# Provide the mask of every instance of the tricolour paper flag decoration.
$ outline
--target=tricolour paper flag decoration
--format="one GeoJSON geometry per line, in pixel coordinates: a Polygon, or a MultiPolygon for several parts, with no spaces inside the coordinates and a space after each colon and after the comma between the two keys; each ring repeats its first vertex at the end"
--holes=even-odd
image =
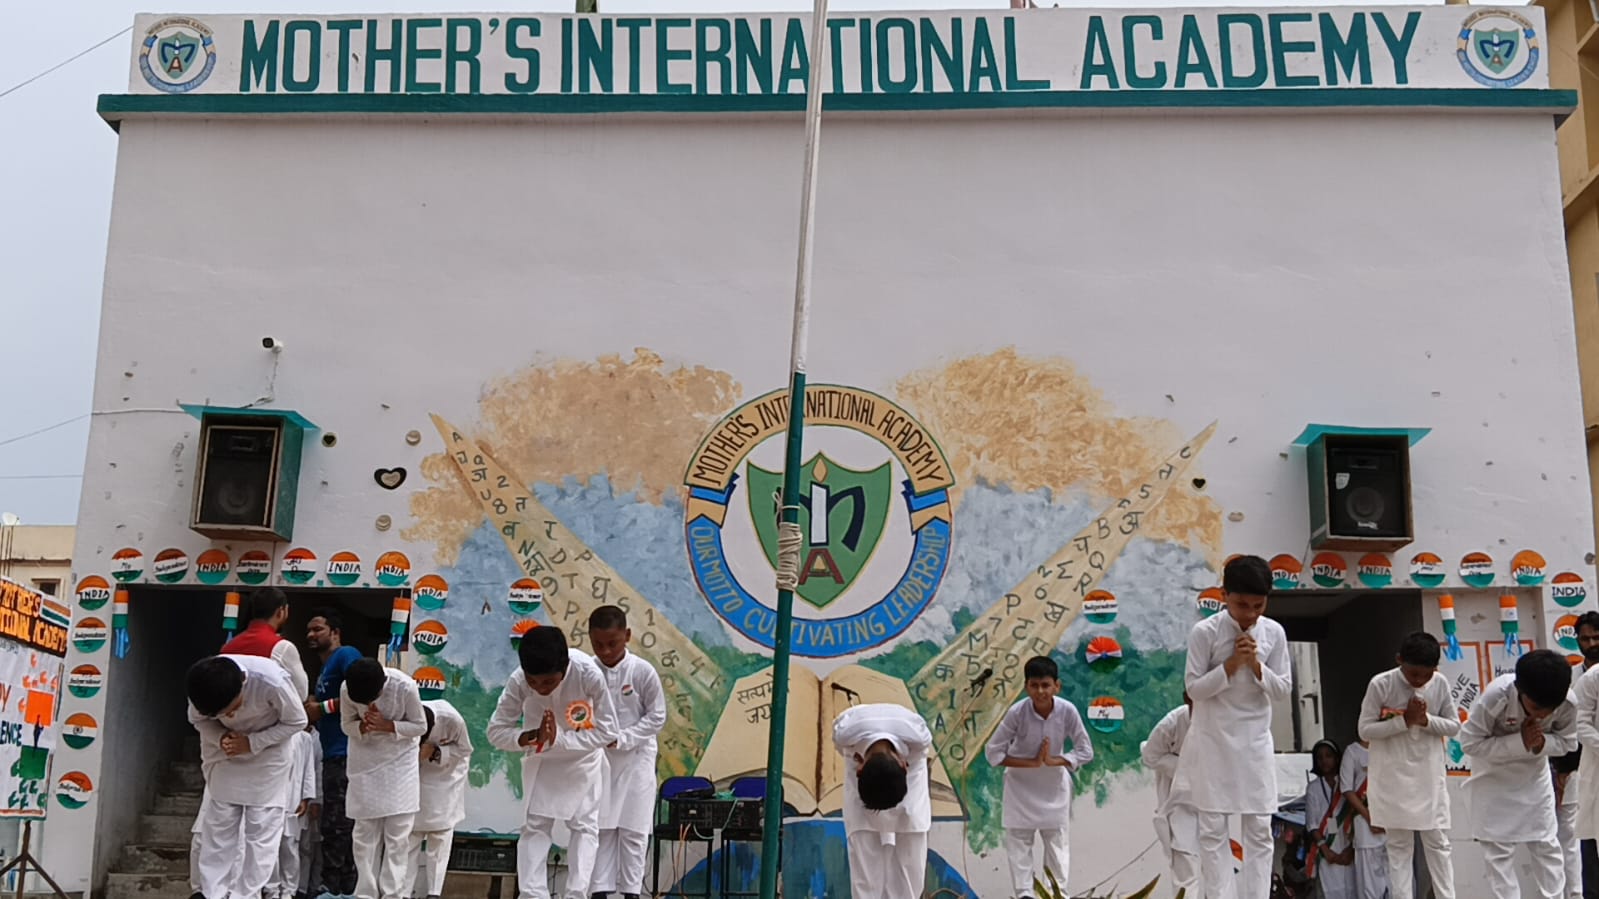
{"type": "Polygon", "coordinates": [[[394,598],[391,614],[391,638],[388,646],[390,657],[406,649],[406,641],[412,604],[411,597],[404,595],[398,595],[394,598]]]}
{"type": "Polygon", "coordinates": [[[1455,612],[1455,602],[1453,596],[1449,594],[1443,594],[1438,598],[1442,628],[1446,638],[1445,656],[1452,661],[1459,661],[1464,655],[1458,639],[1455,612]]]}
{"type": "Polygon", "coordinates": [[[227,592],[225,596],[224,605],[223,626],[225,633],[231,635],[237,632],[240,612],[241,596],[238,592],[227,592]]]}
{"type": "Polygon", "coordinates": [[[1501,630],[1505,637],[1506,652],[1508,656],[1518,656],[1522,653],[1519,641],[1519,616],[1515,596],[1506,594],[1499,597],[1501,630]]]}
{"type": "Polygon", "coordinates": [[[129,647],[128,624],[129,594],[128,590],[118,590],[114,593],[112,624],[114,639],[113,651],[117,658],[124,658],[129,647]]]}

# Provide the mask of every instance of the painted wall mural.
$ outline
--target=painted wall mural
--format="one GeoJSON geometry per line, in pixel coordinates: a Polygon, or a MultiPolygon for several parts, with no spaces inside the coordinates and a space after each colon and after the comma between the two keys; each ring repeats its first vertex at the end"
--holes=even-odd
{"type": "MultiPolygon", "coordinates": [[[[1199,611],[1193,596],[1215,581],[1221,530],[1220,510],[1193,487],[1197,461],[1214,427],[1186,439],[1166,422],[1119,417],[1091,383],[1063,360],[1028,358],[1007,350],[905,375],[884,394],[844,384],[809,387],[801,521],[807,539],[793,639],[796,660],[785,761],[786,800],[802,815],[839,811],[841,766],[829,743],[830,721],[847,704],[890,700],[921,710],[934,730],[938,753],[933,780],[935,817],[965,821],[968,847],[981,852],[999,845],[999,776],[980,749],[1022,687],[1019,667],[1030,655],[1055,653],[1068,697],[1095,720],[1096,763],[1078,779],[1079,789],[1104,803],[1113,775],[1135,767],[1139,739],[1180,698],[1184,640],[1199,611]]],[[[782,390],[744,399],[745,388],[725,373],[699,368],[668,370],[659,357],[640,349],[633,357],[535,366],[487,386],[478,409],[433,416],[444,449],[420,467],[429,486],[413,495],[407,540],[431,543],[450,601],[415,609],[416,644],[471,721],[486,722],[498,683],[515,663],[505,628],[525,615],[505,603],[536,585],[542,601],[534,618],[583,645],[588,612],[606,602],[629,609],[636,651],[660,669],[674,712],[662,737],[661,774],[697,773],[721,783],[764,769],[770,709],[769,652],[775,620],[775,521],[786,405],[782,390]],[[648,440],[634,440],[640,420],[651,421],[648,440]]],[[[473,784],[486,788],[502,779],[519,791],[519,772],[504,755],[484,749],[474,757],[473,784]]]]}

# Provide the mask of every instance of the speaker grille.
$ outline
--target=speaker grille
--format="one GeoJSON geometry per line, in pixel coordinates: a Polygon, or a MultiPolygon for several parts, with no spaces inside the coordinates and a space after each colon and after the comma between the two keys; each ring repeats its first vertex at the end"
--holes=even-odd
{"type": "Polygon", "coordinates": [[[1346,537],[1408,537],[1405,511],[1406,486],[1402,450],[1383,447],[1328,447],[1327,460],[1331,535],[1346,537]]]}
{"type": "Polygon", "coordinates": [[[216,425],[207,430],[198,521],[207,525],[266,527],[270,526],[276,452],[277,429],[268,427],[216,425]]]}

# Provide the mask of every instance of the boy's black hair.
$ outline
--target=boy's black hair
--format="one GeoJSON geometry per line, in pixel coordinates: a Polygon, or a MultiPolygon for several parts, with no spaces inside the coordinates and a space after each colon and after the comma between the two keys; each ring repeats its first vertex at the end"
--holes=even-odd
{"type": "Polygon", "coordinates": [[[1540,709],[1553,710],[1566,701],[1571,681],[1571,666],[1564,657],[1550,650],[1529,651],[1517,661],[1515,669],[1515,684],[1519,692],[1540,709]]]}
{"type": "Polygon", "coordinates": [[[857,778],[859,796],[864,806],[869,810],[880,811],[894,808],[903,801],[908,791],[906,770],[894,756],[886,753],[881,753],[867,758],[857,778]]]}
{"type": "Polygon", "coordinates": [[[590,614],[588,626],[590,631],[601,630],[623,629],[627,628],[627,619],[625,611],[616,605],[601,605],[590,614]]]}
{"type": "Polygon", "coordinates": [[[186,684],[189,701],[200,714],[207,717],[217,717],[235,701],[241,693],[245,678],[243,670],[233,661],[221,656],[212,656],[194,663],[187,672],[186,684]]]}
{"type": "Polygon", "coordinates": [[[1259,556],[1249,555],[1241,555],[1227,562],[1223,572],[1222,585],[1224,592],[1247,595],[1268,595],[1271,589],[1272,579],[1269,564],[1259,556]]]}
{"type": "Polygon", "coordinates": [[[342,640],[342,617],[338,611],[330,607],[322,607],[313,611],[311,618],[322,618],[330,631],[339,632],[342,640]]]}
{"type": "Polygon", "coordinates": [[[288,598],[282,590],[275,587],[264,587],[253,592],[250,596],[248,602],[248,620],[252,621],[261,620],[268,620],[282,608],[288,604],[288,598]]]}
{"type": "Polygon", "coordinates": [[[362,658],[350,664],[346,672],[344,681],[350,700],[357,703],[368,704],[376,701],[387,679],[386,671],[376,659],[362,658]]]}
{"type": "Polygon", "coordinates": [[[1580,630],[1585,627],[1599,631],[1599,612],[1592,611],[1588,611],[1579,616],[1575,625],[1575,630],[1580,633],[1580,630]]]}
{"type": "Polygon", "coordinates": [[[570,660],[568,645],[565,636],[560,629],[553,627],[534,627],[522,636],[518,649],[519,664],[525,676],[532,676],[565,673],[570,660]]]}
{"type": "Polygon", "coordinates": [[[1044,679],[1059,680],[1059,669],[1057,663],[1047,656],[1034,656],[1025,663],[1024,670],[1024,680],[1044,679]]]}
{"type": "Polygon", "coordinates": [[[426,729],[422,738],[425,743],[432,732],[436,722],[435,714],[432,708],[424,704],[424,715],[426,723],[426,729]]]}
{"type": "Polygon", "coordinates": [[[1398,655],[1401,663],[1423,668],[1437,668],[1441,658],[1440,644],[1430,633],[1419,631],[1406,635],[1399,648],[1398,655]]]}

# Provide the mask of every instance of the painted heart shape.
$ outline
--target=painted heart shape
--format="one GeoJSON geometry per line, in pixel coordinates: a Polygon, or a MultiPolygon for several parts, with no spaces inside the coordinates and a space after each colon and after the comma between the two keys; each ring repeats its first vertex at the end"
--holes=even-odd
{"type": "Polygon", "coordinates": [[[402,485],[406,479],[407,473],[403,466],[390,469],[377,469],[374,473],[374,478],[377,483],[384,488],[390,490],[396,489],[402,485]]]}

